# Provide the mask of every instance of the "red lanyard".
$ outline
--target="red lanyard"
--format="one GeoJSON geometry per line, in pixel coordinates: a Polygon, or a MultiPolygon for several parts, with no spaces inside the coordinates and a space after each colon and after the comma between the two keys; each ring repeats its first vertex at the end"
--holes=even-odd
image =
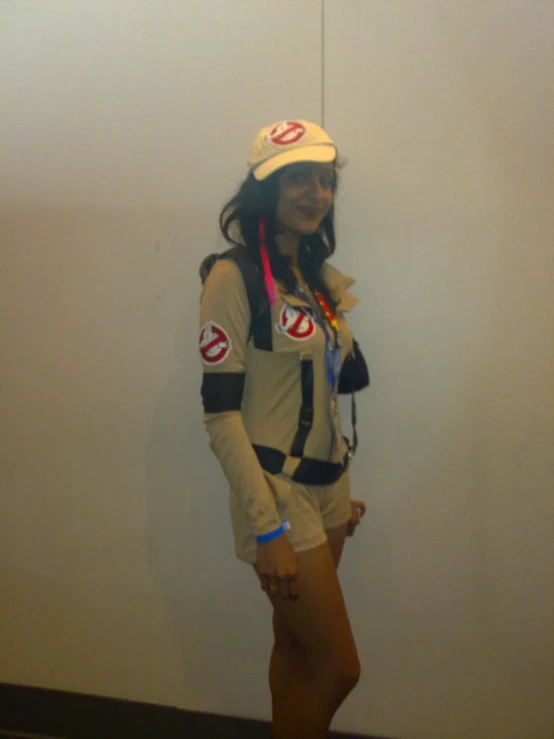
{"type": "Polygon", "coordinates": [[[334,313],[325,298],[320,291],[314,289],[314,294],[325,316],[329,323],[337,334],[339,333],[339,327],[338,322],[334,313]]]}

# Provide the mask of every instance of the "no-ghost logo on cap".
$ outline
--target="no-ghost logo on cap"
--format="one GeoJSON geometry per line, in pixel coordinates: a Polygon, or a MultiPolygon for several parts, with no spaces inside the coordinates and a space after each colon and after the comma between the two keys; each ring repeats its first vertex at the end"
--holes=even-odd
{"type": "Polygon", "coordinates": [[[283,121],[275,126],[269,135],[269,140],[274,144],[278,146],[287,146],[298,142],[306,133],[306,129],[303,124],[297,121],[283,121]]]}

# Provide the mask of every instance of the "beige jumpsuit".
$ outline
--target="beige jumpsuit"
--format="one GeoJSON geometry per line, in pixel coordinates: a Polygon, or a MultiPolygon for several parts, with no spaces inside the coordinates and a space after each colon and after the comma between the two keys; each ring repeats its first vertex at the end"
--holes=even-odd
{"type": "MultiPolygon", "coordinates": [[[[250,308],[242,275],[234,262],[223,258],[214,265],[204,285],[200,313],[200,351],[203,367],[204,421],[209,435],[211,448],[221,465],[230,487],[230,510],[237,556],[246,562],[255,563],[257,538],[283,526],[294,550],[298,552],[318,546],[326,540],[325,531],[348,522],[350,516],[349,476],[346,467],[348,449],[342,434],[338,405],[327,380],[326,367],[326,342],[322,327],[313,319],[313,305],[295,295],[287,294],[283,286],[276,282],[277,300],[271,315],[271,351],[258,349],[250,336],[250,308]]],[[[326,263],[321,274],[337,303],[336,313],[340,331],[341,361],[352,351],[352,335],[344,315],[359,302],[347,290],[355,282],[326,263]]]]}

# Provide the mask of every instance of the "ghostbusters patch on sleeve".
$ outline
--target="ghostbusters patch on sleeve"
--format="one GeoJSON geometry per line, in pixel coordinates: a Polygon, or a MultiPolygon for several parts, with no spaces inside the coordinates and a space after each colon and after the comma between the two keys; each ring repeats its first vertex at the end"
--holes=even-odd
{"type": "Polygon", "coordinates": [[[215,323],[210,321],[201,329],[199,340],[199,347],[202,360],[207,366],[215,366],[220,364],[226,360],[231,352],[232,348],[232,344],[229,336],[223,328],[215,323]]]}
{"type": "Polygon", "coordinates": [[[296,341],[304,341],[310,339],[314,334],[316,329],[314,320],[312,316],[306,309],[293,307],[285,303],[281,311],[279,322],[276,326],[276,331],[283,334],[296,341]]]}

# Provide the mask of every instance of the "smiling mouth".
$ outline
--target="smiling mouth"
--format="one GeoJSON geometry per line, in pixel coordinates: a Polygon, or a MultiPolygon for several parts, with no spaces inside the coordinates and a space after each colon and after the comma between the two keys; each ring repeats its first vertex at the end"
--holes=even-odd
{"type": "Polygon", "coordinates": [[[309,218],[316,218],[320,216],[322,212],[318,208],[297,206],[298,211],[303,215],[309,218]]]}

